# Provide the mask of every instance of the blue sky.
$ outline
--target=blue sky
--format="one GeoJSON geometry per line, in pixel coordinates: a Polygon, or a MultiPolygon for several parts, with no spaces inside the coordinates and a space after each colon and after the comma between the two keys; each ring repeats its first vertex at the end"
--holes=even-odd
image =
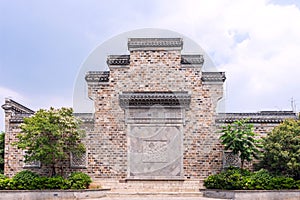
{"type": "MultiPolygon", "coordinates": [[[[141,28],[160,28],[167,29],[181,33],[191,38],[201,46],[209,55],[218,69],[227,73],[227,77],[225,89],[225,98],[226,112],[251,112],[263,110],[291,110],[291,98],[295,99],[296,104],[300,107],[299,79],[300,69],[300,2],[291,0],[285,1],[276,0],[272,1],[262,0],[245,1],[235,0],[183,0],[131,0],[127,1],[117,0],[104,1],[92,0],[83,1],[75,0],[0,0],[0,103],[4,104],[4,97],[10,97],[35,110],[42,108],[72,106],[73,85],[81,65],[93,49],[110,38],[123,32],[141,28]]],[[[3,112],[0,111],[0,131],[4,130],[3,123],[3,112]]]]}

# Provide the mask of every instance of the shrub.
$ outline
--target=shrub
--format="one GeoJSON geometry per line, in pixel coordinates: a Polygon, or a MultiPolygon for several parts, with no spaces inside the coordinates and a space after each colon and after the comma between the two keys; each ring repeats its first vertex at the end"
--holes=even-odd
{"type": "Polygon", "coordinates": [[[297,188],[298,187],[299,190],[300,188],[300,180],[297,180],[296,183],[297,188]]]}
{"type": "Polygon", "coordinates": [[[297,180],[300,180],[300,124],[300,120],[289,119],[284,121],[283,123],[276,127],[264,138],[263,147],[263,157],[259,167],[267,169],[270,172],[274,174],[287,176],[292,177],[297,180]]]}
{"type": "Polygon", "coordinates": [[[0,174],[0,179],[6,179],[7,178],[4,174],[0,174]]]}
{"type": "Polygon", "coordinates": [[[0,181],[0,190],[10,189],[10,187],[9,187],[11,179],[7,178],[1,178],[0,181]]]}
{"type": "Polygon", "coordinates": [[[29,190],[31,190],[39,188],[38,178],[39,180],[40,176],[39,175],[35,173],[28,170],[25,170],[18,173],[12,178],[11,185],[10,184],[11,189],[29,190]]]}
{"type": "Polygon", "coordinates": [[[291,177],[277,176],[278,177],[273,177],[271,181],[272,189],[279,189],[277,190],[284,189],[298,189],[297,182],[292,178],[291,177]]]}
{"type": "Polygon", "coordinates": [[[89,185],[92,181],[90,177],[86,174],[81,172],[73,172],[68,179],[70,182],[71,189],[85,189],[89,187],[89,185]]]}
{"type": "Polygon", "coordinates": [[[250,174],[252,175],[245,177],[243,185],[243,189],[256,190],[270,190],[272,189],[271,182],[273,177],[270,174],[267,170],[262,169],[256,172],[250,174]]]}
{"type": "Polygon", "coordinates": [[[48,189],[86,189],[92,181],[90,177],[86,174],[81,172],[73,172],[68,179],[63,178],[62,176],[46,177],[40,176],[37,174],[28,170],[26,170],[18,173],[12,178],[8,178],[3,175],[0,175],[0,189],[3,190],[7,189],[14,190],[25,190],[48,189]]]}
{"type": "Polygon", "coordinates": [[[209,189],[217,189],[238,190],[242,189],[253,190],[263,190],[286,189],[300,189],[300,181],[296,181],[290,177],[278,176],[274,176],[266,170],[262,169],[256,172],[250,172],[246,170],[242,170],[233,168],[227,170],[215,175],[210,176],[204,180],[204,186],[209,189]]]}
{"type": "Polygon", "coordinates": [[[231,167],[218,174],[209,176],[208,178],[204,180],[204,186],[208,188],[209,189],[223,189],[234,190],[243,189],[244,177],[249,176],[251,172],[245,169],[242,169],[231,167]]]}
{"type": "Polygon", "coordinates": [[[44,189],[70,189],[70,185],[68,180],[63,178],[62,176],[53,176],[55,177],[45,178],[47,179],[43,180],[44,184],[42,185],[44,185],[44,189]]]}

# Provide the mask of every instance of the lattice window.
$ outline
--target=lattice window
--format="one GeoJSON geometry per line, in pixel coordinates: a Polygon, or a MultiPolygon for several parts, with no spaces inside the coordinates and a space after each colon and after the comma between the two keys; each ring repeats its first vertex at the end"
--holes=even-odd
{"type": "Polygon", "coordinates": [[[71,152],[70,157],[70,164],[72,168],[86,168],[87,166],[87,153],[77,154],[71,152]]]}
{"type": "Polygon", "coordinates": [[[236,167],[240,167],[241,165],[241,161],[239,157],[239,155],[231,153],[233,152],[231,151],[224,151],[223,154],[223,168],[227,168],[231,166],[236,167]]]}
{"type": "Polygon", "coordinates": [[[25,149],[23,152],[24,161],[23,159],[24,164],[23,167],[26,168],[40,168],[41,167],[41,163],[42,162],[38,161],[25,162],[25,156],[27,153],[27,152],[25,149]]]}

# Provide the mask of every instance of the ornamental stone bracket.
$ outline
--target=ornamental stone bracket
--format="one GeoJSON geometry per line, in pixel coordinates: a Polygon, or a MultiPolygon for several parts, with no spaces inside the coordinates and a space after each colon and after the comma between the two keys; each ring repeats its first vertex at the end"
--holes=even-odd
{"type": "Polygon", "coordinates": [[[85,80],[86,80],[88,84],[102,83],[106,83],[110,81],[109,80],[110,72],[108,71],[90,71],[86,73],[85,80]]]}
{"type": "Polygon", "coordinates": [[[187,92],[124,92],[119,94],[119,99],[120,107],[124,109],[129,108],[148,108],[150,107],[161,106],[165,108],[183,108],[188,109],[191,101],[191,95],[187,92]]]}
{"type": "Polygon", "coordinates": [[[205,84],[223,84],[223,83],[226,79],[225,72],[203,72],[202,75],[201,79],[204,85],[205,84]]]}
{"type": "Polygon", "coordinates": [[[204,62],[204,58],[203,55],[198,54],[196,55],[181,55],[181,64],[182,68],[193,67],[197,68],[201,68],[202,67],[204,62]]]}
{"type": "Polygon", "coordinates": [[[130,55],[109,55],[107,58],[107,64],[111,70],[112,67],[113,68],[128,68],[130,63],[130,55]]]}

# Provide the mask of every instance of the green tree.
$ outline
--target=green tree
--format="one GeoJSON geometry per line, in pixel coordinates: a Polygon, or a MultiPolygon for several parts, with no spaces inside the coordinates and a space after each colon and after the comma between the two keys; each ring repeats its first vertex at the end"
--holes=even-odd
{"type": "Polygon", "coordinates": [[[252,161],[254,157],[255,158],[258,159],[260,153],[261,141],[261,140],[256,138],[258,135],[254,133],[253,129],[253,125],[249,123],[247,123],[247,120],[239,120],[225,126],[222,126],[221,133],[223,133],[220,137],[221,142],[224,146],[226,151],[227,150],[231,150],[233,154],[238,155],[240,155],[239,156],[241,160],[241,167],[243,170],[245,160],[248,161],[252,161]]]}
{"type": "Polygon", "coordinates": [[[60,167],[61,171],[61,175],[63,175],[63,169],[62,165],[63,161],[69,157],[70,152],[79,154],[85,152],[85,147],[81,140],[84,136],[84,131],[80,127],[81,121],[73,115],[73,110],[70,108],[65,108],[57,109],[51,108],[48,110],[41,109],[32,116],[24,119],[24,121],[21,125],[21,133],[17,135],[18,141],[14,144],[19,148],[27,151],[25,158],[25,162],[41,161],[41,163],[51,167],[52,171],[51,176],[56,175],[56,167],[60,167]]]}
{"type": "Polygon", "coordinates": [[[299,180],[300,178],[300,120],[290,119],[286,120],[267,134],[263,141],[263,156],[261,161],[260,166],[275,174],[279,174],[292,177],[299,180]]]}
{"type": "Polygon", "coordinates": [[[0,173],[2,174],[4,171],[4,152],[5,138],[5,134],[6,133],[2,132],[0,134],[0,173]]]}

